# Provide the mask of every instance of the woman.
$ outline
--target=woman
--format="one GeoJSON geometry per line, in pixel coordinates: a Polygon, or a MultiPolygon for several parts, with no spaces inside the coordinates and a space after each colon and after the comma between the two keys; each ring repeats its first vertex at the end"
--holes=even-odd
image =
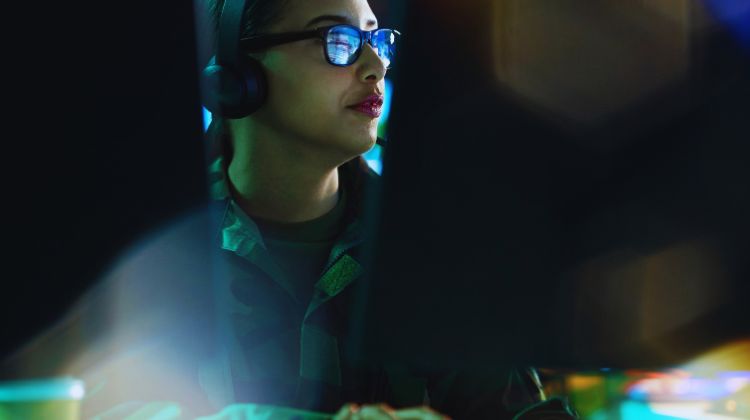
{"type": "MultiPolygon", "coordinates": [[[[223,248],[227,251],[230,295],[224,297],[252,314],[228,326],[227,333],[237,345],[228,350],[231,363],[234,398],[241,401],[243,393],[250,402],[293,406],[321,410],[339,409],[342,395],[351,392],[348,366],[335,366],[341,344],[331,331],[333,303],[328,303],[359,275],[361,268],[356,254],[363,238],[359,222],[364,183],[375,176],[364,164],[360,155],[375,146],[380,112],[383,104],[384,80],[397,31],[378,30],[377,19],[365,0],[338,0],[316,1],[292,0],[288,1],[248,1],[241,37],[253,41],[241,43],[240,50],[259,62],[261,76],[267,95],[247,109],[208,98],[207,103],[214,117],[210,133],[218,143],[219,156],[212,168],[216,177],[215,198],[227,202],[222,227],[223,248]],[[323,35],[277,43],[267,35],[292,34],[328,27],[323,35]],[[371,41],[364,45],[354,43],[359,28],[371,41]],[[252,331],[237,332],[242,321],[256,326],[252,331]],[[270,316],[257,317],[260,307],[270,316]]],[[[219,55],[205,73],[208,83],[226,84],[226,67],[255,66],[219,55]]],[[[224,25],[233,6],[220,1],[210,5],[217,24],[218,45],[225,41],[224,25]]],[[[387,406],[365,406],[361,412],[366,418],[383,416],[387,406]]],[[[429,409],[413,409],[414,415],[432,415],[429,409]]],[[[235,320],[243,315],[231,311],[225,318],[235,320]]],[[[346,405],[339,414],[344,418],[353,405],[346,405]]]]}
{"type": "MultiPolygon", "coordinates": [[[[336,418],[442,418],[429,407],[431,398],[457,416],[469,415],[475,396],[452,392],[461,377],[454,374],[448,381],[415,374],[402,366],[372,366],[350,355],[351,342],[346,323],[363,269],[360,248],[365,238],[361,222],[365,192],[378,178],[359,157],[375,145],[379,117],[383,102],[384,78],[393,56],[398,31],[381,28],[366,0],[248,0],[243,12],[242,1],[218,0],[209,5],[217,29],[217,55],[204,72],[205,104],[214,114],[209,132],[218,155],[211,168],[215,182],[212,189],[220,209],[219,239],[226,270],[219,283],[218,305],[226,351],[213,364],[201,367],[202,383],[225,384],[208,392],[216,405],[244,402],[336,413],[336,418]]],[[[493,418],[501,418],[510,404],[517,404],[514,410],[540,399],[540,387],[534,376],[521,375],[466,392],[495,396],[490,406],[499,405],[511,382],[521,397],[493,412],[493,418]]]]}

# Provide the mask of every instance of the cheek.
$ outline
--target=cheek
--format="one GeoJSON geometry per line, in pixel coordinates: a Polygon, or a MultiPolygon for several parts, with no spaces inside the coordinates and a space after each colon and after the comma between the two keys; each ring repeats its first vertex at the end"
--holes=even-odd
{"type": "Polygon", "coordinates": [[[269,101],[265,109],[266,115],[280,130],[304,137],[313,142],[344,147],[349,155],[362,153],[370,148],[377,132],[377,121],[364,118],[346,109],[346,105],[355,99],[352,94],[364,90],[358,84],[353,67],[340,68],[329,65],[322,56],[310,56],[299,50],[294,54],[278,54],[269,65],[269,101]]]}
{"type": "Polygon", "coordinates": [[[301,63],[284,63],[283,67],[269,75],[269,104],[273,112],[288,123],[296,125],[305,125],[312,130],[331,123],[340,118],[345,110],[343,101],[348,88],[351,84],[351,76],[343,72],[338,72],[327,63],[323,66],[307,62],[301,63]]]}

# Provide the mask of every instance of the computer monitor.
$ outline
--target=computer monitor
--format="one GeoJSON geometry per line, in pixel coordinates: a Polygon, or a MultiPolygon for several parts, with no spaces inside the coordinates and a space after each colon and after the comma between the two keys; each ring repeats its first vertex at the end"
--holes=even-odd
{"type": "Polygon", "coordinates": [[[515,363],[570,368],[673,366],[711,347],[750,333],[740,320],[749,315],[743,300],[748,264],[736,253],[748,244],[742,235],[750,226],[740,210],[749,208],[748,196],[732,194],[729,187],[750,175],[739,157],[747,154],[744,96],[748,91],[747,57],[719,27],[692,29],[698,10],[657,10],[647,5],[620,8],[613,3],[583,10],[573,2],[555,3],[553,20],[545,2],[417,1],[405,5],[403,39],[383,170],[382,211],[374,231],[376,242],[367,291],[360,296],[361,317],[351,321],[350,331],[361,338],[360,355],[433,367],[460,366],[479,369],[515,363]],[[632,76],[617,71],[626,61],[630,68],[652,68],[632,76]],[[653,42],[634,43],[633,36],[655,36],[653,42]],[[671,57],[653,64],[653,54],[671,57]],[[729,73],[716,77],[718,68],[729,73]],[[517,50],[524,45],[536,51],[517,50]]]}

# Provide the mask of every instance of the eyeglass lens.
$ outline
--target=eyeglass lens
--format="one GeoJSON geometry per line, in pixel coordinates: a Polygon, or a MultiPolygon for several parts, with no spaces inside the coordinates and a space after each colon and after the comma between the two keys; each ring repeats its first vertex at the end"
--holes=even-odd
{"type": "Polygon", "coordinates": [[[326,51],[330,61],[334,64],[339,65],[350,65],[357,59],[358,52],[361,47],[361,41],[360,34],[354,27],[340,26],[331,29],[328,34],[326,42],[326,51]]]}
{"type": "MultiPolygon", "coordinates": [[[[331,29],[328,33],[326,41],[326,53],[330,62],[335,65],[345,66],[353,64],[357,60],[362,44],[359,30],[353,27],[347,26],[338,26],[331,29]]],[[[374,49],[378,55],[383,61],[386,67],[390,67],[394,54],[395,34],[392,30],[386,29],[382,29],[374,32],[372,38],[372,44],[374,49]]]]}

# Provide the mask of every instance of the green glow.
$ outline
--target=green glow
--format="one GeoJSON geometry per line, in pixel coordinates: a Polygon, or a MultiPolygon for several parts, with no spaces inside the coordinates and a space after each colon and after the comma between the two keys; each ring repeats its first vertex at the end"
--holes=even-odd
{"type": "Polygon", "coordinates": [[[381,120],[379,123],[377,132],[377,136],[385,139],[385,135],[387,131],[387,120],[381,120]]]}

